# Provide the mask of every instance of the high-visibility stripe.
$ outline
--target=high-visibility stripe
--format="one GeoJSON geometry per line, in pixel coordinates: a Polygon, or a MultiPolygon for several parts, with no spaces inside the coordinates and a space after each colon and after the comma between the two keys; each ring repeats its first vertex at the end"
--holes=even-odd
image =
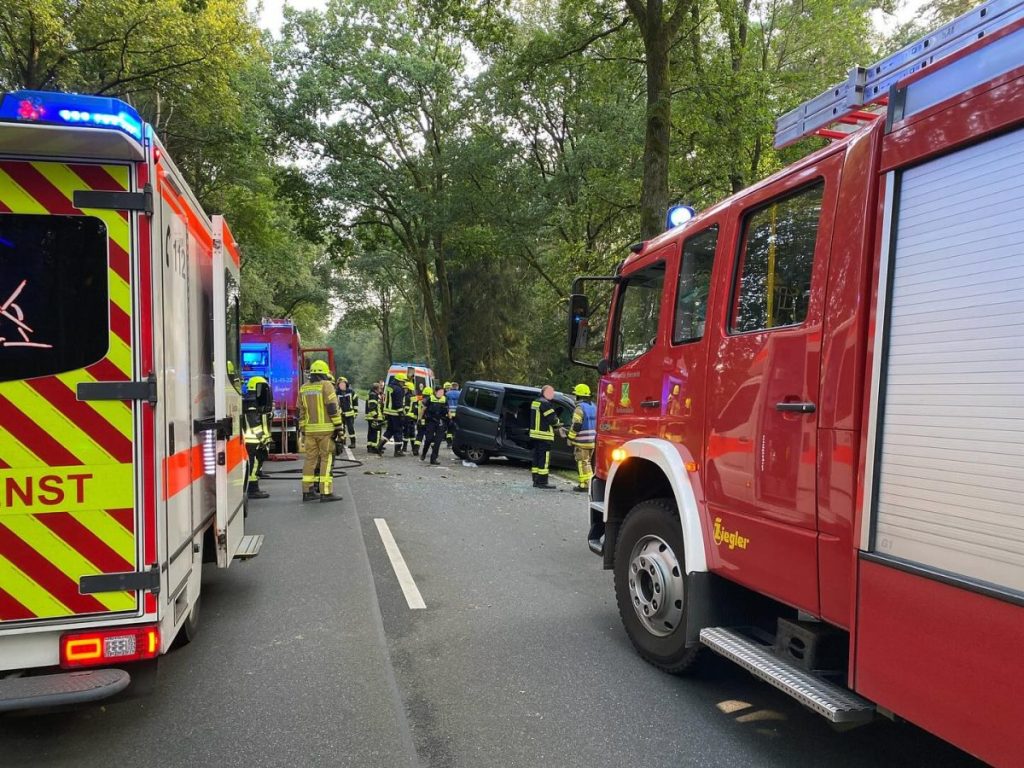
{"type": "Polygon", "coordinates": [[[86,402],[79,401],[74,393],[62,382],[55,378],[43,377],[26,383],[51,404],[53,408],[90,436],[91,441],[113,458],[122,463],[131,462],[133,451],[130,436],[130,415],[128,419],[128,435],[121,432],[109,421],[104,418],[86,402]]]}
{"type": "Polygon", "coordinates": [[[108,239],[108,266],[120,277],[126,281],[130,281],[130,261],[128,252],[113,241],[108,239]]]}
{"type": "Polygon", "coordinates": [[[49,212],[45,206],[20,186],[17,182],[6,170],[8,164],[0,163],[0,198],[11,211],[30,214],[44,214],[49,212]]]}
{"type": "Polygon", "coordinates": [[[109,301],[129,315],[131,311],[131,293],[130,288],[123,278],[122,278],[113,271],[108,269],[108,277],[109,301]]]}
{"type": "MultiPolygon", "coordinates": [[[[78,214],[79,210],[72,205],[74,192],[82,189],[87,185],[64,164],[51,162],[32,162],[31,166],[50,186],[55,194],[62,196],[70,209],[61,212],[78,214]]],[[[130,227],[125,217],[119,211],[87,208],[80,210],[82,214],[100,219],[106,225],[108,237],[126,251],[130,248],[129,241],[130,227]]],[[[36,192],[36,187],[29,187],[32,192],[36,192]]],[[[51,191],[45,190],[48,195],[51,191]]],[[[50,210],[56,210],[56,206],[50,210]]]]}
{"type": "Polygon", "coordinates": [[[22,161],[0,161],[0,166],[17,185],[36,200],[43,208],[45,212],[62,215],[81,215],[81,211],[72,205],[71,200],[54,187],[38,169],[35,164],[22,161]]]}
{"type": "Polygon", "coordinates": [[[86,187],[93,190],[114,191],[123,191],[128,189],[128,168],[124,166],[105,166],[75,163],[71,163],[67,166],[84,182],[86,187]]]}
{"type": "Polygon", "coordinates": [[[106,510],[107,514],[118,523],[127,531],[131,534],[135,529],[135,514],[133,509],[129,508],[125,509],[110,509],[106,510]]]}
{"type": "MultiPolygon", "coordinates": [[[[133,570],[132,562],[114,550],[110,543],[99,536],[91,529],[85,526],[72,514],[61,512],[40,513],[33,517],[71,547],[81,554],[102,573],[111,573],[124,572],[133,570]]],[[[80,515],[89,513],[77,513],[80,515]]]]}
{"type": "Polygon", "coordinates": [[[48,434],[59,438],[61,443],[80,460],[74,463],[88,464],[97,463],[104,464],[109,463],[111,459],[123,463],[121,459],[101,447],[92,435],[80,428],[52,402],[41,395],[26,382],[11,382],[11,386],[5,387],[6,395],[13,405],[26,414],[31,414],[34,422],[48,434]]]}
{"type": "MultiPolygon", "coordinates": [[[[0,553],[0,581],[12,596],[17,595],[16,600],[32,615],[28,618],[40,616],[65,616],[73,611],[62,603],[49,591],[26,576],[24,572],[0,553]]],[[[11,620],[25,618],[19,611],[18,615],[10,616],[0,613],[0,620],[11,620]]]]}
{"type": "MultiPolygon", "coordinates": [[[[4,621],[23,620],[33,618],[35,614],[0,587],[0,621],[4,621]]],[[[0,564],[0,581],[4,575],[3,566],[0,564]]]]}
{"type": "Polygon", "coordinates": [[[79,458],[68,450],[50,434],[41,428],[37,423],[30,419],[2,394],[0,394],[0,413],[4,413],[5,427],[15,437],[15,441],[19,442],[46,464],[59,466],[64,465],[78,465],[82,463],[79,458]]]}
{"type": "Polygon", "coordinates": [[[132,368],[132,354],[129,347],[115,335],[111,335],[106,359],[111,365],[119,370],[123,379],[130,379],[132,368]]]}
{"type": "MultiPolygon", "coordinates": [[[[123,401],[86,401],[89,407],[94,410],[120,433],[130,440],[132,436],[133,422],[131,408],[123,401]]],[[[90,383],[100,380],[81,369],[54,377],[67,387],[77,400],[77,384],[82,383],[90,383]]]]}
{"type": "Polygon", "coordinates": [[[26,449],[24,445],[0,424],[0,459],[9,467],[15,466],[20,467],[37,465],[41,463],[39,458],[30,451],[26,449]]]}
{"type": "MultiPolygon", "coordinates": [[[[92,376],[98,381],[122,381],[127,380],[131,377],[124,371],[114,365],[106,358],[95,363],[84,369],[88,374],[92,376]]],[[[126,407],[131,408],[127,404],[121,403],[126,407]]]]}
{"type": "MultiPolygon", "coordinates": [[[[33,582],[74,613],[91,613],[104,612],[108,609],[93,596],[79,594],[78,584],[46,557],[17,536],[6,525],[15,518],[5,518],[0,524],[0,551],[7,560],[33,582]]],[[[12,592],[21,600],[22,592],[16,589],[12,592]]],[[[66,610],[55,615],[63,615],[66,610]]]]}
{"type": "Polygon", "coordinates": [[[132,564],[136,559],[136,547],[135,538],[130,529],[126,529],[120,522],[109,514],[105,509],[74,511],[67,513],[83,527],[98,537],[126,563],[129,570],[133,568],[132,564]]]}
{"type": "MultiPolygon", "coordinates": [[[[82,576],[100,573],[99,569],[88,561],[80,550],[71,546],[53,533],[37,519],[36,515],[24,514],[4,517],[1,524],[5,527],[65,575],[70,582],[74,584],[77,592],[78,581],[82,576]]],[[[102,606],[100,610],[129,610],[134,607],[135,601],[134,596],[126,592],[102,593],[93,596],[102,606]]]]}
{"type": "Polygon", "coordinates": [[[130,345],[131,341],[131,319],[128,313],[119,306],[111,302],[109,303],[110,315],[110,332],[126,345],[130,345]]]}

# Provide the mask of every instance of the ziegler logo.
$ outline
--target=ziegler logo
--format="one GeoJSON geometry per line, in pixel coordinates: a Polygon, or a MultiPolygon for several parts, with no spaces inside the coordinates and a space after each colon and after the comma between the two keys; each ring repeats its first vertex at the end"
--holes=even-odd
{"type": "Polygon", "coordinates": [[[746,537],[741,536],[738,531],[729,532],[723,528],[721,518],[715,518],[713,538],[716,545],[726,544],[730,550],[737,548],[746,549],[750,539],[746,537]]]}

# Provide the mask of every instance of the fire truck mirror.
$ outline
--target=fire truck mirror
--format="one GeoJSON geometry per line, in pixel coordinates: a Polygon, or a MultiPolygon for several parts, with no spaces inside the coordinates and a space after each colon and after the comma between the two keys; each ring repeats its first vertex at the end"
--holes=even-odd
{"type": "Polygon", "coordinates": [[[589,302],[587,296],[583,294],[572,294],[570,298],[570,309],[569,346],[573,353],[586,347],[589,334],[589,302]]]}

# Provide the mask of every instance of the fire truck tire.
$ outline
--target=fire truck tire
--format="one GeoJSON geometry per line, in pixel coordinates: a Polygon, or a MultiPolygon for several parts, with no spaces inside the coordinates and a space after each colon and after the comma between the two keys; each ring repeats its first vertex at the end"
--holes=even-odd
{"type": "Polygon", "coordinates": [[[614,582],[617,605],[627,635],[640,656],[653,665],[671,674],[682,674],[692,666],[700,651],[700,645],[687,645],[687,598],[691,581],[685,570],[683,537],[674,503],[668,499],[652,499],[637,504],[627,515],[618,534],[615,553],[614,582]]]}

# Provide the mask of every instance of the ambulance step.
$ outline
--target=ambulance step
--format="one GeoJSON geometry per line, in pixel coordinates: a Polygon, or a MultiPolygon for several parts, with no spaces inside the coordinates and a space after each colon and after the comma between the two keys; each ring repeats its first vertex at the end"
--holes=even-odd
{"type": "Polygon", "coordinates": [[[242,537],[239,547],[234,556],[235,559],[250,559],[258,555],[263,543],[264,535],[260,534],[254,534],[252,535],[246,535],[242,537]]]}
{"type": "Polygon", "coordinates": [[[818,713],[835,723],[856,724],[868,722],[874,717],[875,708],[873,704],[847,689],[829,682],[775,655],[771,646],[761,645],[735,630],[727,628],[706,628],[700,631],[700,641],[714,651],[736,663],[818,713]]]}
{"type": "Polygon", "coordinates": [[[28,709],[48,708],[85,703],[107,698],[125,689],[130,682],[129,673],[118,669],[101,669],[36,676],[16,677],[0,679],[0,712],[28,709]]]}

